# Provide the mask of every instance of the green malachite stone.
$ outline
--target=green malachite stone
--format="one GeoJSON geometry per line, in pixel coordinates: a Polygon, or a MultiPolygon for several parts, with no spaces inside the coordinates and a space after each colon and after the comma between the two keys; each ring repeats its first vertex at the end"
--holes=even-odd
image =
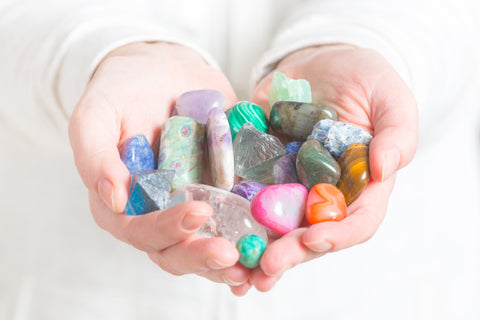
{"type": "Polygon", "coordinates": [[[298,152],[296,165],[299,178],[304,186],[305,185],[309,190],[315,185],[321,183],[327,183],[336,185],[341,175],[341,169],[339,165],[325,147],[317,140],[307,140],[302,146],[298,152]]]}
{"type": "Polygon", "coordinates": [[[237,243],[236,246],[238,251],[240,255],[239,262],[247,268],[254,268],[258,266],[262,255],[266,247],[266,242],[260,237],[254,234],[244,235],[237,243]]]}
{"type": "Polygon", "coordinates": [[[271,107],[277,101],[290,101],[312,103],[312,98],[310,85],[308,81],[303,79],[291,79],[287,77],[283,74],[279,72],[275,72],[272,81],[269,93],[269,101],[271,107]]]}
{"type": "Polygon", "coordinates": [[[239,101],[234,107],[230,109],[231,111],[227,113],[229,123],[232,137],[232,140],[235,140],[235,136],[245,123],[251,123],[254,127],[260,131],[264,132],[268,132],[268,124],[266,114],[264,110],[259,106],[253,103],[245,101],[239,101]]]}
{"type": "Polygon", "coordinates": [[[315,124],[319,121],[325,119],[337,120],[337,113],[331,108],[318,104],[298,102],[288,101],[276,101],[272,107],[270,115],[270,126],[275,131],[286,134],[297,139],[305,140],[311,133],[315,124]]]}
{"type": "Polygon", "coordinates": [[[201,123],[191,118],[179,116],[169,118],[162,129],[158,168],[168,170],[175,170],[175,175],[172,184],[172,191],[189,184],[194,184],[201,183],[204,158],[205,128],[201,123]]]}

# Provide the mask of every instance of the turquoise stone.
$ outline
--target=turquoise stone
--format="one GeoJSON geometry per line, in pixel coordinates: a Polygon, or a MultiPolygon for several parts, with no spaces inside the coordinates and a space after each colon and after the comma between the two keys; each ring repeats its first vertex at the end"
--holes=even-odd
{"type": "Polygon", "coordinates": [[[317,140],[307,140],[301,147],[297,156],[296,168],[299,178],[303,185],[310,189],[315,185],[321,183],[327,183],[336,185],[341,175],[341,169],[339,165],[325,147],[317,140]]]}
{"type": "Polygon", "coordinates": [[[312,101],[311,90],[310,85],[308,81],[303,79],[299,79],[297,80],[288,78],[283,74],[279,72],[275,72],[272,81],[269,93],[269,101],[271,107],[277,101],[291,101],[311,103],[312,101]]]}
{"type": "Polygon", "coordinates": [[[172,191],[189,184],[196,183],[201,183],[204,158],[205,128],[201,123],[191,118],[180,116],[175,116],[168,119],[163,128],[161,136],[161,142],[159,152],[159,159],[158,168],[161,169],[175,170],[175,175],[172,185],[172,191]]]}
{"type": "Polygon", "coordinates": [[[250,123],[257,129],[263,132],[268,132],[268,126],[267,117],[265,111],[259,106],[253,103],[245,101],[239,101],[228,113],[228,120],[230,127],[232,138],[232,140],[235,140],[236,135],[240,130],[245,123],[250,123]]]}
{"type": "Polygon", "coordinates": [[[270,125],[273,130],[297,139],[305,140],[311,133],[315,124],[321,120],[326,119],[337,120],[337,113],[331,108],[317,104],[299,102],[285,101],[276,101],[272,107],[270,115],[270,125]]]}
{"type": "Polygon", "coordinates": [[[238,251],[240,255],[239,261],[244,267],[252,269],[258,266],[262,255],[266,247],[266,242],[260,237],[254,234],[244,235],[237,243],[236,246],[238,251]]]}

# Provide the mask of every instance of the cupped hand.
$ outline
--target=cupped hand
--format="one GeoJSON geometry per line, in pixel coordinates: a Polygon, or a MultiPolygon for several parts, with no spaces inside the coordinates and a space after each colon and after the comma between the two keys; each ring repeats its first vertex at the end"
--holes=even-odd
{"type": "Polygon", "coordinates": [[[222,238],[205,239],[194,233],[212,215],[212,208],[203,202],[187,202],[166,210],[153,212],[142,216],[129,216],[123,213],[128,198],[130,175],[119,155],[119,150],[128,139],[139,134],[144,134],[156,152],[158,148],[161,128],[170,115],[176,99],[184,92],[203,89],[217,89],[225,95],[227,106],[233,105],[237,99],[231,86],[223,73],[209,65],[195,51],[179,45],[164,43],[135,43],[120,48],[109,54],[99,65],[71,117],[69,128],[69,136],[77,168],[83,181],[88,188],[91,211],[97,224],[117,238],[147,253],[150,258],[163,269],[175,275],[195,273],[217,282],[223,282],[232,286],[234,292],[242,292],[249,289],[248,279],[249,271],[237,264],[238,253],[233,244],[222,238]]]}
{"type": "MultiPolygon", "coordinates": [[[[347,217],[339,222],[325,222],[297,229],[269,244],[262,257],[259,268],[252,274],[251,282],[261,291],[269,291],[285,271],[300,263],[322,256],[329,252],[345,249],[364,242],[371,238],[379,227],[386,213],[388,201],[394,185],[396,171],[405,166],[411,161],[415,153],[418,139],[418,114],[415,100],[412,93],[391,65],[378,53],[372,50],[343,45],[332,45],[307,48],[296,52],[283,59],[277,66],[275,71],[279,71],[291,78],[308,80],[311,86],[313,102],[328,106],[337,111],[339,120],[360,126],[369,131],[373,136],[369,149],[369,159],[371,180],[361,194],[347,209],[347,217]]],[[[252,101],[269,110],[268,95],[273,72],[258,83],[252,101]]]]}

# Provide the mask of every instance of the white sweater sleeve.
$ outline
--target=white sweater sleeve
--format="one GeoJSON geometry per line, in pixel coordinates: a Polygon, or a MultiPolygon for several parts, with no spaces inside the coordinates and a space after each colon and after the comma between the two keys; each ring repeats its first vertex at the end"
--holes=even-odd
{"type": "Polygon", "coordinates": [[[97,65],[108,52],[125,44],[137,41],[166,41],[179,43],[193,48],[200,52],[206,60],[215,65],[209,55],[195,45],[195,39],[191,39],[188,33],[169,22],[167,26],[160,21],[153,19],[149,12],[148,2],[136,1],[48,0],[38,1],[37,0],[2,2],[0,8],[0,120],[18,134],[34,137],[44,141],[55,140],[55,136],[65,136],[69,116],[97,65]]]}
{"type": "Polygon", "coordinates": [[[270,72],[281,59],[296,50],[313,45],[340,43],[346,43],[373,49],[381,53],[393,66],[413,91],[420,107],[421,131],[441,120],[452,108],[462,91],[466,88],[475,68],[475,43],[478,38],[478,24],[474,21],[478,8],[476,1],[462,0],[440,0],[436,1],[418,0],[319,0],[307,1],[288,17],[277,33],[269,50],[264,54],[254,71],[253,79],[254,83],[270,72]]]}

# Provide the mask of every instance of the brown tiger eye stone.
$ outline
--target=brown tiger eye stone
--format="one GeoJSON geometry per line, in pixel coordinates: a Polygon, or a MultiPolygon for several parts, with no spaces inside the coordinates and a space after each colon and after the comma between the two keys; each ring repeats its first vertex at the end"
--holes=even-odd
{"type": "Polygon", "coordinates": [[[347,206],[353,202],[357,198],[368,183],[370,178],[369,165],[368,146],[358,143],[354,143],[346,149],[337,161],[341,169],[341,176],[337,184],[337,186],[342,192],[346,199],[347,206]]]}

